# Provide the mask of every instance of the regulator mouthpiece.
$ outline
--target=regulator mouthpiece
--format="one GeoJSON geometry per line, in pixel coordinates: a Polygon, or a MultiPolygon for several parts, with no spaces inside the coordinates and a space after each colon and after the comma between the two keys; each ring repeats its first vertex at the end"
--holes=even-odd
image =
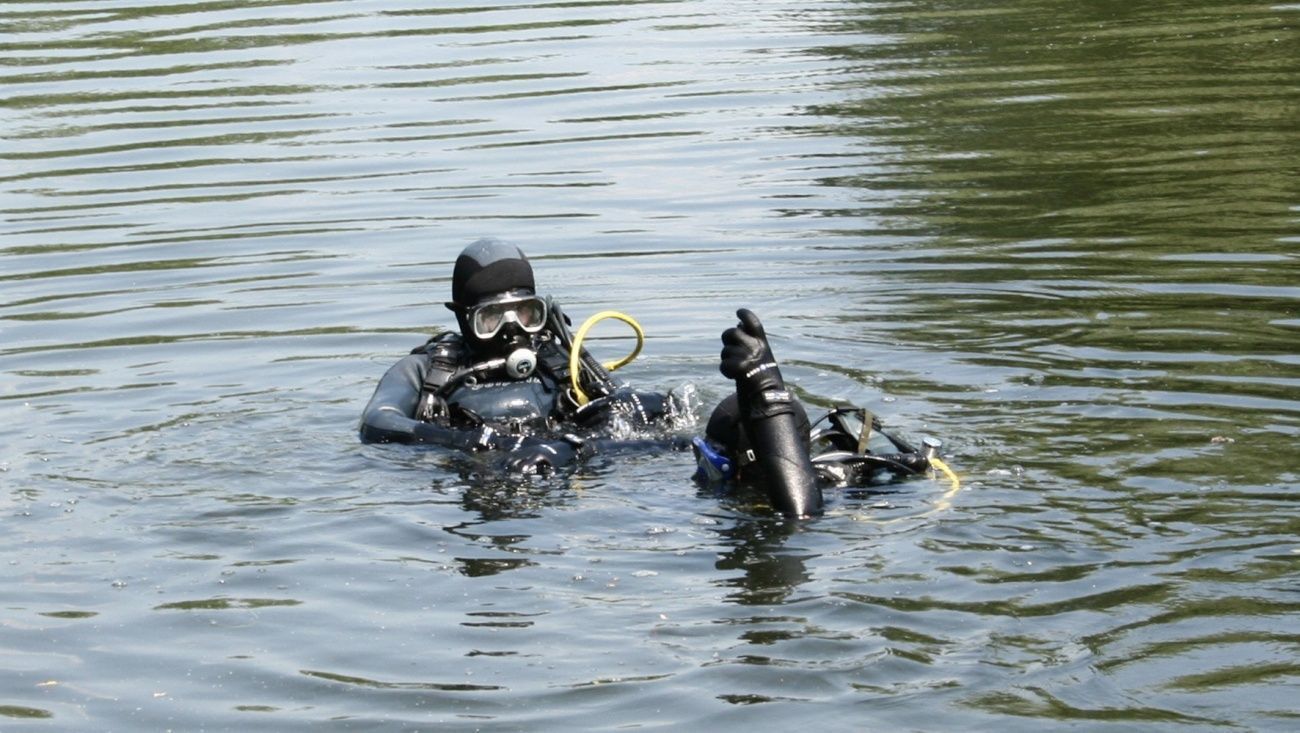
{"type": "Polygon", "coordinates": [[[514,379],[522,379],[531,375],[535,370],[537,362],[536,353],[530,349],[524,348],[518,348],[507,356],[505,364],[507,374],[514,379]]]}

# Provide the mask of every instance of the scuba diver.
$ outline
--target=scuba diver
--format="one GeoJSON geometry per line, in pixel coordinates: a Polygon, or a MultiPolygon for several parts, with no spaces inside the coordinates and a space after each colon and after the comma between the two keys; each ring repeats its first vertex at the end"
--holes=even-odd
{"type": "Polygon", "coordinates": [[[766,494],[773,507],[787,517],[805,517],[823,513],[822,487],[870,486],[927,471],[939,448],[938,441],[926,440],[923,453],[882,429],[880,421],[861,408],[839,406],[811,425],[805,408],[786,386],[768,342],[763,325],[751,310],[737,310],[738,325],[723,332],[720,372],[735,382],[735,392],[720,402],[710,416],[704,436],[691,440],[698,466],[695,481],[719,491],[728,491],[738,483],[756,485],[766,494]]]}
{"type": "Polygon", "coordinates": [[[432,444],[474,452],[492,452],[506,471],[536,474],[562,468],[613,443],[629,443],[612,437],[632,433],[647,434],[673,425],[673,419],[690,413],[680,396],[632,390],[619,382],[579,344],[576,355],[569,320],[552,297],[538,297],[532,267],[520,248],[494,239],[481,239],[468,246],[456,259],[452,280],[452,300],[445,304],[455,315],[459,330],[436,335],[394,365],[384,374],[361,418],[360,435],[363,442],[432,444]]]}
{"type": "MultiPolygon", "coordinates": [[[[634,390],[621,383],[580,344],[586,324],[575,341],[570,322],[554,299],[538,297],[532,267],[520,249],[495,239],[481,239],[468,246],[454,262],[451,301],[445,304],[456,316],[458,331],[436,335],[389,368],[361,415],[360,436],[363,442],[429,444],[488,454],[510,473],[550,473],[612,447],[685,448],[687,440],[673,431],[693,425],[688,396],[634,390]]],[[[753,312],[741,308],[738,325],[723,332],[720,371],[735,383],[735,391],[713,410],[704,435],[690,441],[698,463],[697,482],[720,493],[742,484],[759,486],[777,511],[790,518],[821,514],[823,486],[866,486],[925,471],[938,445],[927,443],[924,454],[885,432],[870,414],[856,408],[836,408],[812,425],[800,401],[787,389],[761,323],[753,312]]]]}

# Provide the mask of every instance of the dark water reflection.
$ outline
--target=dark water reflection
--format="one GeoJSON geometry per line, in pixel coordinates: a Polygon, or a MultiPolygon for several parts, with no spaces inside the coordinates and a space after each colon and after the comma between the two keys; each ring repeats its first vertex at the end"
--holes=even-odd
{"type": "MultiPolygon", "coordinates": [[[[0,721],[45,729],[520,729],[820,725],[835,728],[1294,728],[1300,516],[1296,511],[1300,302],[1296,271],[1299,72],[1295,6],[1241,3],[873,2],[543,2],[436,8],[398,0],[353,2],[11,3],[0,9],[0,217],[0,508],[4,509],[0,721]],[[939,480],[833,498],[825,519],[789,527],[744,496],[722,500],[696,491],[684,453],[605,456],[572,477],[523,484],[491,476],[472,459],[357,443],[354,422],[379,373],[438,326],[455,253],[483,233],[515,240],[534,256],[540,282],[579,317],[614,306],[636,315],[651,337],[628,378],[654,388],[694,381],[707,404],[722,394],[715,339],[739,304],[758,308],[801,395],[812,405],[860,402],[906,433],[941,435],[966,484],[954,497],[939,480]]],[[[622,350],[611,330],[597,349],[622,350]]]]}

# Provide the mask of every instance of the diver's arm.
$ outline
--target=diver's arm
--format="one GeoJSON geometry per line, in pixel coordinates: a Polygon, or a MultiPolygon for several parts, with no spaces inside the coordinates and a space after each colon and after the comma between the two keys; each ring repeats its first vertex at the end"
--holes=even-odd
{"type": "Polygon", "coordinates": [[[786,389],[774,392],[770,391],[749,399],[741,398],[740,403],[742,417],[758,465],[764,478],[766,491],[775,508],[790,517],[802,517],[822,513],[822,495],[817,483],[817,476],[806,447],[807,436],[803,433],[789,402],[795,398],[786,389]]]}
{"type": "Polygon", "coordinates": [[[393,365],[382,378],[363,413],[360,428],[361,441],[368,443],[430,444],[469,450],[480,450],[491,446],[485,444],[483,430],[463,430],[413,419],[420,397],[421,389],[428,361],[421,355],[409,355],[393,365]]]}
{"type": "Polygon", "coordinates": [[[501,451],[500,466],[509,471],[519,473],[543,473],[567,466],[577,457],[580,444],[576,439],[550,440],[527,436],[505,435],[486,426],[468,429],[459,429],[435,423],[422,422],[413,418],[419,400],[427,363],[421,355],[411,355],[398,362],[382,378],[363,414],[359,433],[363,442],[422,444],[437,445],[473,452],[490,450],[501,451]]]}
{"type": "Polygon", "coordinates": [[[382,377],[362,415],[360,427],[360,438],[365,443],[379,442],[416,443],[416,428],[420,423],[412,417],[418,403],[425,365],[421,356],[410,355],[397,362],[382,377]]]}
{"type": "Polygon", "coordinates": [[[724,332],[721,372],[735,381],[741,419],[765,483],[764,487],[775,509],[790,517],[801,517],[822,513],[822,496],[807,448],[807,436],[802,433],[793,405],[794,397],[786,388],[767,341],[763,327],[757,316],[746,308],[737,311],[739,325],[724,332]]]}
{"type": "Polygon", "coordinates": [[[582,443],[575,438],[571,440],[557,439],[546,439],[529,436],[520,438],[508,438],[504,440],[516,440],[512,448],[510,445],[502,446],[507,451],[500,462],[501,468],[510,473],[523,474],[548,474],[567,467],[574,463],[583,447],[582,443]]]}

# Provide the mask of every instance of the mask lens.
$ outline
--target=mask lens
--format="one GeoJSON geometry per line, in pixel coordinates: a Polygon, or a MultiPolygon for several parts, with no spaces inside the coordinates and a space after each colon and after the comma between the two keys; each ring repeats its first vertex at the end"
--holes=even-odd
{"type": "Polygon", "coordinates": [[[489,338],[497,333],[500,329],[505,311],[501,308],[501,304],[489,304],[475,309],[473,316],[473,326],[475,335],[481,338],[489,338]]]}
{"type": "Polygon", "coordinates": [[[540,329],[545,320],[545,304],[537,299],[531,299],[517,304],[517,319],[522,327],[530,331],[540,329]]]}

